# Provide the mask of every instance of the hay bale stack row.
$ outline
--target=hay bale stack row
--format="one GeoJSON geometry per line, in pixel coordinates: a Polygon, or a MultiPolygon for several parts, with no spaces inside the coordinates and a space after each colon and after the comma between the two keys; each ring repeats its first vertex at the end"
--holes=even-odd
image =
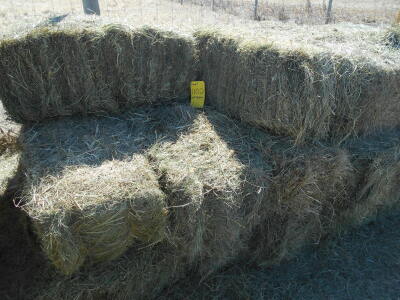
{"type": "Polygon", "coordinates": [[[43,250],[52,263],[63,273],[67,275],[75,273],[84,263],[89,264],[108,261],[119,257],[130,247],[143,247],[163,240],[165,235],[166,212],[165,195],[160,189],[155,176],[144,158],[138,155],[133,157],[131,161],[111,161],[105,162],[98,166],[81,166],[73,168],[66,168],[61,174],[46,177],[28,176],[26,185],[31,188],[23,193],[31,197],[24,209],[33,220],[34,227],[41,240],[43,250]]]}
{"type": "Polygon", "coordinates": [[[19,38],[0,42],[0,97],[9,115],[18,122],[27,123],[21,137],[24,150],[19,167],[24,176],[21,200],[46,256],[54,267],[69,278],[57,276],[46,290],[37,292],[40,299],[119,299],[152,297],[164,287],[194,270],[203,277],[241,256],[263,264],[275,263],[292,256],[305,245],[314,243],[345,225],[363,223],[381,210],[399,204],[399,134],[395,132],[383,143],[350,137],[382,131],[388,134],[399,125],[400,72],[390,61],[387,67],[321,52],[289,51],[278,46],[246,43],[217,33],[198,32],[193,39],[147,28],[131,30],[113,25],[97,28],[65,23],[59,27],[42,28],[19,38]],[[199,75],[207,84],[208,103],[218,110],[196,111],[185,105],[139,106],[188,97],[188,83],[199,75]],[[69,116],[33,125],[30,122],[69,116]],[[238,123],[229,117],[242,120],[249,124],[238,123]],[[78,115],[96,115],[81,119],[78,115]]]}
{"type": "MultiPolygon", "coordinates": [[[[186,106],[174,106],[128,112],[117,120],[108,118],[89,118],[84,121],[74,119],[57,121],[28,129],[22,136],[25,150],[22,161],[26,176],[23,193],[24,209],[31,218],[36,232],[40,239],[44,252],[54,266],[67,275],[73,274],[83,266],[114,259],[120,256],[129,248],[141,251],[156,251],[154,245],[162,243],[164,247],[170,247],[183,266],[197,266],[202,275],[210,273],[238,256],[246,246],[245,237],[249,235],[246,223],[245,202],[254,199],[262,203],[266,190],[266,180],[270,168],[263,161],[261,154],[255,151],[252,159],[257,158],[259,165],[251,165],[237,158],[238,153],[244,158],[252,150],[249,143],[242,139],[236,146],[231,146],[221,138],[206,115],[199,113],[186,106]],[[81,139],[75,136],[79,131],[81,139]]],[[[227,118],[228,124],[219,123],[223,126],[231,126],[235,123],[227,118]]],[[[229,138],[240,140],[240,135],[233,133],[229,138]]],[[[223,115],[214,113],[214,119],[221,119],[223,115]]]]}
{"type": "Polygon", "coordinates": [[[60,116],[115,113],[123,111],[127,107],[132,107],[156,102],[160,100],[169,100],[188,97],[187,83],[194,78],[193,66],[194,50],[191,40],[169,33],[147,28],[130,31],[117,25],[109,25],[100,29],[93,26],[84,27],[68,24],[63,29],[40,28],[18,39],[2,41],[0,48],[0,97],[8,114],[17,122],[39,121],[60,116]]]}
{"type": "Polygon", "coordinates": [[[398,202],[397,177],[400,167],[392,162],[398,158],[391,148],[398,140],[398,136],[387,143],[383,150],[360,147],[305,146],[293,148],[293,141],[287,138],[269,135],[262,131],[236,122],[228,117],[211,109],[201,112],[184,105],[134,109],[116,118],[72,118],[50,122],[26,129],[22,136],[25,150],[21,164],[27,175],[23,193],[24,209],[30,217],[45,253],[53,265],[62,273],[72,275],[72,280],[58,275],[45,290],[38,291],[38,299],[119,299],[153,297],[167,285],[183,277],[189,271],[205,276],[241,256],[262,264],[276,263],[297,253],[303,246],[317,242],[346,222],[352,224],[361,223],[370,218],[390,202],[394,205],[398,202]],[[391,169],[384,169],[384,165],[390,165],[391,169]]]}
{"type": "Polygon", "coordinates": [[[211,109],[200,113],[183,104],[163,107],[137,109],[115,118],[103,117],[75,118],[53,121],[26,129],[22,135],[25,151],[21,163],[27,175],[23,193],[24,209],[31,218],[45,254],[56,268],[64,274],[74,274],[74,280],[58,277],[48,290],[39,292],[39,298],[85,299],[137,297],[148,297],[193,270],[204,276],[239,257],[247,257],[261,264],[272,264],[291,257],[307,244],[316,243],[345,222],[355,224],[374,216],[388,198],[394,204],[398,202],[396,176],[400,169],[392,162],[397,156],[390,150],[396,139],[386,145],[384,151],[355,150],[350,147],[310,146],[294,147],[290,139],[269,135],[258,129],[238,124],[232,119],[211,109]],[[390,164],[392,169],[383,171],[382,164],[390,164]],[[370,200],[364,201],[366,190],[374,192],[368,194],[370,200]]]}
{"type": "MultiPolygon", "coordinates": [[[[131,29],[114,25],[98,26],[78,23],[73,20],[64,22],[58,27],[43,27],[14,39],[5,40],[0,43],[0,96],[9,115],[19,122],[37,121],[60,116],[116,113],[135,106],[169,100],[188,98],[190,80],[199,79],[206,81],[208,102],[222,112],[261,128],[273,134],[290,136],[299,144],[309,141],[330,140],[340,142],[347,138],[399,127],[400,71],[398,67],[399,56],[396,50],[386,50],[384,59],[373,56],[369,59],[328,51],[322,47],[295,47],[291,51],[285,43],[253,42],[249,39],[240,40],[225,32],[197,32],[190,38],[149,28],[131,29]]],[[[392,39],[395,32],[394,28],[386,39],[392,39]]],[[[390,48],[381,40],[381,48],[390,48]]]]}
{"type": "Polygon", "coordinates": [[[383,66],[363,59],[352,59],[323,52],[307,51],[308,48],[293,50],[275,44],[246,42],[215,32],[199,32],[196,36],[197,47],[199,55],[201,77],[207,82],[208,101],[220,111],[278,135],[287,135],[293,137],[298,145],[307,141],[316,141],[330,139],[337,142],[352,136],[367,135],[381,130],[392,129],[399,126],[400,70],[392,61],[383,66]]]}

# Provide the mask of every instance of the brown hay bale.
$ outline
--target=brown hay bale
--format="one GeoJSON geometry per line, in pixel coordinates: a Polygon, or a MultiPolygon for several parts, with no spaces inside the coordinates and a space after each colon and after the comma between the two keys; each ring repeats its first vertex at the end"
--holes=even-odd
{"type": "Polygon", "coordinates": [[[98,27],[77,21],[64,24],[60,27],[41,27],[23,36],[13,39],[0,41],[0,97],[8,114],[17,122],[37,121],[60,116],[96,114],[100,115],[119,112],[127,108],[149,103],[187,97],[189,82],[194,78],[193,65],[193,49],[191,40],[170,33],[148,28],[130,30],[121,26],[109,25],[98,27]]]}
{"type": "MultiPolygon", "coordinates": [[[[171,215],[170,242],[175,245],[179,256],[185,256],[191,266],[198,265],[200,274],[205,275],[222,266],[237,256],[244,248],[244,238],[240,235],[248,231],[244,207],[246,203],[246,197],[262,200],[269,182],[261,182],[263,178],[258,178],[258,183],[254,175],[255,171],[249,162],[239,159],[248,153],[250,143],[245,141],[234,145],[220,136],[221,131],[229,130],[229,125],[234,125],[228,119],[222,128],[217,126],[216,121],[225,117],[212,112],[208,114],[199,114],[193,117],[193,122],[185,132],[180,134],[177,140],[172,142],[161,142],[154,145],[148,152],[152,163],[160,177],[161,186],[168,196],[167,200],[171,215]]],[[[268,176],[269,166],[264,162],[258,166],[259,175],[268,176]]],[[[230,135],[231,140],[241,137],[233,130],[224,136],[230,135]]],[[[254,158],[260,155],[253,151],[254,158]]]]}
{"type": "Polygon", "coordinates": [[[155,176],[144,158],[140,156],[134,156],[131,161],[113,161],[105,162],[98,166],[67,167],[58,175],[51,175],[39,177],[33,171],[27,178],[27,187],[22,194],[27,203],[24,208],[32,220],[42,245],[44,251],[55,266],[65,274],[72,274],[86,261],[91,263],[111,260],[118,257],[134,244],[148,244],[160,242],[165,236],[165,230],[166,214],[164,196],[159,187],[155,176]]]}
{"type": "MultiPolygon", "coordinates": [[[[114,118],[110,117],[60,120],[39,125],[24,132],[23,139],[25,148],[24,165],[29,174],[38,178],[32,188],[40,188],[40,183],[55,178],[48,184],[53,190],[62,185],[64,176],[79,181],[73,191],[84,182],[76,174],[96,170],[104,165],[120,164],[123,169],[129,168],[129,158],[140,154],[146,157],[159,187],[165,195],[163,208],[168,210],[164,225],[165,238],[157,244],[146,247],[133,243],[125,253],[111,263],[100,263],[82,268],[69,279],[58,277],[46,288],[37,292],[42,299],[106,299],[113,298],[118,299],[155,297],[162,288],[191,272],[203,277],[242,255],[259,263],[271,264],[291,257],[304,246],[318,242],[328,234],[336,231],[338,226],[343,224],[343,214],[357,205],[356,193],[363,185],[357,162],[369,168],[370,161],[359,155],[354,146],[346,144],[342,148],[317,145],[294,147],[291,139],[271,136],[260,130],[241,124],[211,109],[199,112],[183,104],[163,107],[141,108],[114,118]]],[[[377,156],[383,152],[378,141],[367,149],[364,144],[359,147],[368,158],[373,151],[377,156]]],[[[65,248],[73,250],[83,244],[83,235],[65,248]]],[[[68,234],[75,231],[72,223],[58,217],[53,220],[64,220],[68,234]]],[[[92,235],[87,247],[88,254],[96,237],[92,235]]],[[[110,189],[118,185],[114,178],[109,178],[110,189]]],[[[53,225],[46,222],[45,227],[49,233],[53,225]]],[[[84,186],[83,191],[93,191],[84,186]]],[[[102,217],[96,209],[96,217],[102,217]]],[[[138,171],[135,176],[139,176],[143,171],[138,171]]],[[[110,231],[113,225],[107,225],[110,231]]]]}
{"type": "Polygon", "coordinates": [[[294,51],[282,44],[271,44],[267,41],[263,43],[237,39],[223,33],[209,32],[197,32],[196,37],[202,78],[207,83],[208,102],[223,112],[279,135],[292,136],[297,144],[310,140],[332,139],[337,142],[354,135],[367,134],[384,129],[393,128],[400,125],[397,115],[400,111],[399,101],[400,91],[399,85],[400,73],[394,59],[386,64],[364,61],[360,58],[352,58],[323,52],[319,49],[294,47],[294,51]]]}
{"type": "MultiPolygon", "coordinates": [[[[38,228],[37,232],[45,247],[46,254],[58,268],[66,269],[65,265],[76,267],[85,255],[93,255],[93,245],[84,241],[87,234],[83,235],[81,223],[93,230],[83,215],[87,213],[95,220],[101,218],[102,211],[96,207],[68,209],[67,201],[76,200],[81,207],[92,194],[104,190],[104,185],[113,190],[118,184],[114,176],[88,177],[105,164],[124,166],[123,178],[134,178],[142,176],[143,171],[135,169],[136,163],[127,161],[131,155],[145,154],[151,162],[151,167],[156,171],[160,187],[166,195],[164,209],[168,209],[167,223],[164,229],[166,239],[150,247],[134,244],[126,255],[128,259],[121,258],[109,264],[98,264],[82,269],[82,277],[78,274],[70,280],[62,280],[43,293],[43,298],[50,293],[62,294],[65,299],[79,295],[84,299],[101,296],[87,296],[97,290],[102,295],[113,295],[119,299],[136,297],[143,298],[184,275],[187,270],[194,269],[204,276],[235,258],[244,249],[246,236],[255,220],[252,216],[253,211],[242,209],[250,203],[258,203],[265,198],[269,182],[262,182],[268,176],[269,168],[251,142],[242,137],[236,124],[222,115],[211,111],[209,115],[194,110],[186,105],[137,110],[115,118],[96,118],[60,120],[41,125],[24,132],[23,139],[26,150],[24,157],[24,167],[27,172],[29,185],[24,194],[31,199],[24,207],[38,228]],[[59,243],[74,242],[63,246],[63,258],[73,257],[75,264],[51,259],[54,252],[48,246],[55,240],[59,243]],[[33,208],[37,207],[41,216],[48,214],[53,222],[42,222],[38,225],[33,208]],[[48,207],[39,207],[45,198],[54,202],[48,207]],[[64,207],[57,214],[52,212],[54,206],[64,207]],[[111,157],[119,160],[107,164],[111,157]],[[248,157],[251,150],[255,154],[248,157]]],[[[107,224],[108,230],[114,232],[114,224],[107,224]]],[[[116,241],[123,242],[123,237],[113,235],[116,241]]],[[[57,258],[61,258],[60,249],[55,249],[57,258]]],[[[149,190],[143,185],[142,194],[149,190]]],[[[146,229],[150,226],[143,223],[146,229]]],[[[104,174],[110,173],[108,168],[104,174]]]]}
{"type": "Polygon", "coordinates": [[[364,181],[357,195],[354,205],[343,211],[340,222],[344,225],[361,225],[366,223],[377,216],[378,213],[383,212],[389,209],[399,208],[400,200],[400,149],[398,145],[390,149],[384,150],[370,158],[371,162],[366,170],[364,181]]]}
{"type": "Polygon", "coordinates": [[[330,232],[335,225],[338,213],[350,204],[351,198],[355,191],[354,172],[347,151],[325,148],[291,149],[285,149],[279,148],[266,150],[266,155],[272,156],[275,166],[275,171],[272,178],[269,200],[262,209],[263,218],[256,228],[250,241],[250,252],[252,258],[263,264],[277,263],[284,259],[290,258],[306,245],[316,244],[330,232]]]}

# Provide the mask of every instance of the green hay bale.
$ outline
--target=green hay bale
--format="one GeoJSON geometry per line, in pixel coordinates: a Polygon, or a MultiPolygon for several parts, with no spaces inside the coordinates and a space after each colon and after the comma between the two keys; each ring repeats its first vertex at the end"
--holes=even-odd
{"type": "Polygon", "coordinates": [[[397,116],[400,111],[399,101],[400,89],[398,83],[400,79],[399,69],[394,62],[387,60],[387,64],[328,53],[318,49],[295,46],[292,50],[286,44],[241,40],[223,33],[209,32],[198,32],[195,36],[197,41],[202,79],[206,81],[207,86],[208,102],[220,111],[279,135],[287,135],[293,137],[298,145],[308,140],[331,139],[338,143],[351,136],[356,136],[395,127],[400,125],[397,116]]]}
{"type": "Polygon", "coordinates": [[[148,28],[131,30],[122,26],[110,25],[99,26],[76,22],[69,22],[60,27],[41,27],[21,37],[0,41],[0,97],[8,114],[17,122],[37,121],[60,116],[117,113],[127,108],[155,102],[188,97],[188,85],[193,78],[193,55],[194,49],[190,40],[170,33],[148,28]]]}
{"type": "Polygon", "coordinates": [[[65,274],[72,274],[86,261],[91,263],[108,261],[118,257],[134,244],[148,244],[160,242],[165,236],[165,229],[166,215],[164,195],[159,188],[155,176],[144,158],[140,156],[134,156],[131,161],[109,161],[97,166],[66,167],[59,175],[36,177],[33,168],[27,178],[26,188],[22,195],[27,203],[24,207],[27,214],[31,217],[44,251],[55,266],[65,274]]]}

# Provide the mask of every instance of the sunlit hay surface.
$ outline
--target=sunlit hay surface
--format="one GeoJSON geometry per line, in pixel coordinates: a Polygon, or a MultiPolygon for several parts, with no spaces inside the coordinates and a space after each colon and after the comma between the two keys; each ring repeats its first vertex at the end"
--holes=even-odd
{"type": "Polygon", "coordinates": [[[187,258],[191,265],[197,265],[200,273],[206,275],[224,265],[236,257],[245,247],[248,231],[252,210],[246,211],[245,207],[250,199],[255,203],[266,200],[270,167],[263,159],[260,152],[251,148],[251,144],[242,137],[232,121],[217,113],[211,111],[207,114],[200,114],[191,120],[193,124],[173,142],[160,142],[151,147],[148,153],[152,163],[160,176],[160,182],[168,195],[168,200],[172,221],[174,225],[171,229],[171,242],[176,245],[179,254],[187,258]],[[246,157],[248,153],[253,157],[246,157]],[[227,123],[221,123],[221,119],[227,123]]]}
{"type": "Polygon", "coordinates": [[[51,27],[39,27],[21,38],[1,41],[0,50],[0,83],[0,97],[9,116],[17,122],[38,121],[54,117],[62,116],[95,114],[100,115],[120,112],[127,108],[162,101],[188,97],[188,84],[195,75],[193,71],[193,48],[190,40],[172,33],[148,28],[131,30],[125,27],[110,24],[102,26],[77,21],[68,23],[61,28],[51,27]]]}
{"type": "Polygon", "coordinates": [[[363,25],[341,24],[322,26],[301,26],[271,22],[241,22],[234,20],[228,27],[224,22],[184,25],[177,22],[170,26],[155,23],[151,18],[146,23],[156,29],[138,29],[139,23],[129,19],[68,17],[55,26],[42,25],[32,31],[24,31],[2,42],[0,48],[2,74],[9,74],[1,80],[1,97],[9,114],[18,121],[37,120],[58,116],[78,114],[103,114],[120,112],[126,107],[188,97],[189,81],[196,78],[206,81],[208,102],[219,110],[276,134],[291,135],[297,144],[309,140],[333,139],[339,143],[351,136],[357,136],[398,126],[400,88],[398,84],[399,78],[400,53],[381,41],[389,26],[372,27],[363,25]],[[123,26],[109,25],[115,23],[130,24],[123,26]],[[175,34],[164,32],[171,29],[175,34]],[[196,42],[192,39],[194,31],[196,42]]]}
{"type": "Polygon", "coordinates": [[[67,274],[73,273],[87,260],[101,262],[120,255],[129,245],[138,248],[129,238],[129,233],[142,242],[160,242],[164,237],[174,248],[177,256],[182,257],[188,265],[197,266],[204,275],[211,272],[237,256],[244,246],[245,241],[241,234],[248,232],[247,223],[252,223],[252,211],[242,209],[248,202],[261,202],[266,195],[269,168],[258,151],[234,129],[235,122],[211,110],[209,117],[184,105],[169,107],[145,108],[127,113],[117,118],[97,118],[57,120],[28,129],[23,134],[25,150],[23,165],[28,177],[24,193],[25,209],[32,218],[46,254],[57,268],[67,274]],[[165,200],[155,189],[155,184],[146,174],[146,169],[140,167],[140,161],[129,159],[139,153],[145,154],[157,176],[159,187],[166,196],[165,200]],[[126,215],[130,208],[138,219],[130,220],[126,215]],[[169,221],[167,230],[163,221],[168,214],[169,221]],[[228,141],[219,137],[220,133],[229,137],[228,141]],[[214,129],[213,123],[219,121],[218,129],[214,129]],[[123,228],[133,222],[128,232],[123,228]],[[147,207],[138,200],[146,201],[147,207]],[[121,181],[126,182],[126,186],[121,186],[121,181]],[[250,150],[254,155],[248,157],[250,150]],[[101,243],[94,243],[97,238],[101,243]]]}
{"type": "MultiPolygon", "coordinates": [[[[267,40],[249,41],[237,38],[237,34],[224,34],[224,32],[201,31],[196,33],[197,47],[199,52],[201,77],[207,82],[207,95],[208,103],[215,106],[218,110],[279,135],[292,136],[297,144],[312,140],[332,140],[339,143],[352,136],[358,136],[394,128],[400,125],[398,117],[400,110],[399,100],[400,96],[398,53],[392,51],[392,57],[383,62],[384,56],[375,59],[376,54],[362,58],[344,54],[330,54],[315,44],[299,46],[295,40],[291,46],[283,41],[275,43],[273,39],[267,40]]],[[[329,36],[320,39],[329,43],[329,36]]]]}
{"type": "Polygon", "coordinates": [[[0,201],[2,201],[3,196],[7,189],[9,181],[15,176],[17,172],[20,155],[19,153],[12,153],[14,154],[10,154],[0,155],[0,201]]]}
{"type": "Polygon", "coordinates": [[[21,150],[21,146],[18,140],[19,131],[7,128],[4,128],[0,127],[0,156],[5,155],[10,155],[21,150]]]}
{"type": "Polygon", "coordinates": [[[144,157],[138,156],[133,156],[131,161],[111,161],[105,162],[98,166],[79,166],[66,168],[58,175],[50,175],[38,178],[33,168],[27,178],[27,188],[23,193],[24,201],[29,203],[24,208],[33,221],[45,252],[55,266],[65,274],[72,274],[87,260],[91,262],[104,262],[118,257],[134,244],[144,245],[159,242],[165,237],[165,231],[166,213],[164,195],[159,188],[155,175],[149,167],[144,157]]]}
{"type": "MultiPolygon", "coordinates": [[[[317,243],[345,223],[363,223],[366,217],[373,217],[385,204],[365,212],[361,217],[357,214],[349,214],[350,222],[343,215],[362,204],[359,195],[371,176],[360,169],[374,170],[374,163],[399,140],[398,134],[381,146],[379,140],[357,145],[345,144],[341,147],[325,145],[294,147],[290,139],[268,135],[263,131],[237,122],[211,109],[197,111],[185,105],[174,105],[135,109],[118,117],[86,118],[73,118],[48,122],[24,131],[23,138],[25,149],[24,160],[28,176],[37,176],[36,183],[53,178],[48,187],[55,190],[63,175],[73,170],[69,178],[83,170],[98,170],[108,165],[121,164],[128,169],[131,156],[144,155],[157,179],[159,188],[165,195],[162,215],[166,217],[163,240],[146,246],[142,243],[132,245],[123,255],[109,263],[85,264],[69,278],[56,276],[46,287],[35,292],[40,299],[121,299],[155,297],[162,289],[190,272],[203,278],[239,257],[261,264],[270,265],[291,257],[306,245],[317,243]]],[[[387,181],[384,173],[376,173],[376,181],[381,185],[387,181]]],[[[104,176],[103,180],[115,187],[114,180],[104,176]]],[[[74,227],[68,222],[63,229],[72,232],[74,227]]],[[[73,252],[77,245],[62,245],[73,252]]],[[[391,190],[395,191],[397,184],[393,178],[391,190]]],[[[91,193],[86,193],[75,200],[85,199],[91,193]]],[[[84,179],[90,183],[95,179],[84,179]]]]}

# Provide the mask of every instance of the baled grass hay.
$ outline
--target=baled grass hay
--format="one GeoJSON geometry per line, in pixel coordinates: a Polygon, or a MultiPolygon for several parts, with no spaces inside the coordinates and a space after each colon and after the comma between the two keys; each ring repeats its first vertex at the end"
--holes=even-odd
{"type": "Polygon", "coordinates": [[[332,140],[338,144],[353,136],[366,135],[388,129],[392,129],[400,125],[398,117],[399,111],[400,85],[399,55],[393,52],[385,59],[371,55],[375,61],[343,53],[329,52],[315,41],[310,41],[310,47],[301,47],[294,42],[292,48],[285,44],[286,35],[280,42],[277,38],[270,42],[255,34],[259,39],[238,38],[237,35],[227,33],[223,31],[198,31],[195,36],[199,55],[200,73],[207,84],[208,102],[222,112],[278,135],[291,136],[299,144],[309,141],[332,140]]]}
{"type": "Polygon", "coordinates": [[[65,24],[61,27],[41,27],[20,38],[0,41],[0,97],[9,116],[18,122],[40,121],[45,119],[62,116],[115,113],[120,112],[127,108],[155,102],[188,97],[188,85],[194,77],[193,66],[194,49],[190,40],[168,32],[147,28],[131,30],[122,26],[108,24],[100,28],[92,24],[77,21],[65,24]]]}
{"type": "Polygon", "coordinates": [[[86,260],[90,262],[103,262],[117,258],[135,243],[143,246],[162,241],[165,235],[166,210],[163,192],[159,188],[158,183],[152,171],[143,157],[135,156],[130,162],[118,161],[110,161],[94,167],[90,166],[73,167],[67,168],[58,176],[51,175],[47,177],[41,177],[37,183],[34,177],[27,177],[29,189],[24,192],[25,197],[32,197],[24,208],[32,219],[41,241],[44,251],[55,266],[65,274],[73,274],[86,260]]]}
{"type": "MultiPolygon", "coordinates": [[[[54,121],[27,129],[22,138],[26,150],[23,163],[27,177],[25,191],[25,209],[32,220],[47,256],[58,269],[73,276],[69,279],[56,277],[48,289],[38,291],[40,299],[95,299],[111,297],[118,299],[155,297],[157,292],[190,272],[204,277],[241,256],[266,266],[291,257],[306,245],[315,244],[346,222],[346,213],[362,206],[367,193],[360,190],[376,191],[373,199],[390,197],[395,204],[397,166],[391,162],[396,156],[382,150],[373,152],[362,149],[364,157],[346,144],[342,147],[322,145],[295,147],[290,139],[272,136],[254,128],[241,124],[211,109],[201,112],[184,105],[173,105],[135,109],[117,117],[93,117],[82,119],[72,118],[54,121]],[[369,170],[367,177],[358,172],[358,164],[369,170]],[[129,220],[128,209],[136,217],[133,223],[129,220]],[[393,170],[375,166],[392,165],[393,170]],[[91,194],[102,200],[93,202],[91,194]],[[138,190],[131,195],[135,183],[138,190]],[[69,208],[62,210],[53,209],[62,206],[69,208]],[[46,204],[53,208],[42,209],[46,204]]],[[[386,205],[373,205],[374,209],[363,210],[363,219],[374,215],[386,205]]],[[[349,214],[350,224],[360,220],[357,214],[349,214]]]]}

